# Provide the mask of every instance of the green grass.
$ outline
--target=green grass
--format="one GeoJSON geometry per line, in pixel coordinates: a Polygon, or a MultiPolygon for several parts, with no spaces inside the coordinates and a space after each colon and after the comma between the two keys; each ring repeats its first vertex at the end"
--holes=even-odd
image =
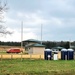
{"type": "Polygon", "coordinates": [[[4,52],[0,52],[0,54],[7,54],[5,50],[4,52]]]}
{"type": "Polygon", "coordinates": [[[61,60],[55,61],[51,60],[53,61],[39,60],[31,60],[29,59],[25,60],[25,59],[21,61],[20,59],[12,59],[14,60],[9,59],[8,60],[4,60],[0,61],[0,75],[75,75],[75,61],[74,60],[70,61],[65,61],[67,60],[63,61],[61,60]]]}

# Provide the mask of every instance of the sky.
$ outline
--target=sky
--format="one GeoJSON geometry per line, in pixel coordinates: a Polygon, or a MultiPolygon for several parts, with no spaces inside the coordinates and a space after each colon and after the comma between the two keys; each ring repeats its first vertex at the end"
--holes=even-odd
{"type": "Polygon", "coordinates": [[[4,24],[7,28],[9,30],[13,32],[13,34],[4,36],[0,36],[0,40],[3,41],[9,41],[20,42],[21,40],[21,26],[23,21],[23,40],[32,39],[41,40],[41,24],[42,26],[42,40],[45,41],[67,41],[72,40],[70,41],[75,41],[75,0],[7,0],[7,5],[9,9],[4,15],[5,24],[4,24]]]}

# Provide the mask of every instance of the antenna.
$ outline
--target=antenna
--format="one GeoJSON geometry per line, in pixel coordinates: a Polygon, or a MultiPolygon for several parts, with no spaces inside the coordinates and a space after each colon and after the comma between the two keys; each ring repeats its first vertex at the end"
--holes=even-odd
{"type": "Polygon", "coordinates": [[[21,51],[23,47],[23,20],[21,23],[21,51]]]}

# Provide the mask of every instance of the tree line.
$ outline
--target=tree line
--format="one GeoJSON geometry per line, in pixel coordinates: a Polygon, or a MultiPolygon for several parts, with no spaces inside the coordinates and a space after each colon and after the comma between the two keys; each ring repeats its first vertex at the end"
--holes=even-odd
{"type": "Polygon", "coordinates": [[[74,50],[75,48],[75,41],[71,42],[67,41],[62,41],[58,42],[54,41],[43,41],[43,45],[45,45],[45,48],[49,48],[50,49],[54,47],[62,47],[67,49],[73,47],[74,50]]]}
{"type": "MultiPolygon", "coordinates": [[[[61,42],[53,41],[43,41],[42,44],[45,45],[45,48],[49,48],[50,49],[54,47],[59,47],[57,46],[63,47],[67,49],[70,48],[70,44],[71,46],[75,46],[75,41],[71,42],[67,41],[59,41],[61,42]]],[[[4,42],[0,41],[0,45],[7,46],[21,46],[21,42],[4,42]]],[[[23,42],[23,46],[25,46],[25,44],[27,43],[23,42]]]]}
{"type": "Polygon", "coordinates": [[[21,44],[21,42],[6,42],[0,41],[0,45],[5,46],[20,46],[21,44]]]}

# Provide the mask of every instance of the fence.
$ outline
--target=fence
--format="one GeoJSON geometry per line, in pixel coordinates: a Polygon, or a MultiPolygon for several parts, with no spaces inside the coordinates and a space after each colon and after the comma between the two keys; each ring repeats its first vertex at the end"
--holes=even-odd
{"type": "Polygon", "coordinates": [[[1,54],[0,57],[1,61],[3,59],[15,59],[19,58],[22,59],[44,59],[44,55],[31,55],[33,54],[30,55],[26,54],[28,55],[18,54],[1,54]]]}
{"type": "MultiPolygon", "coordinates": [[[[4,59],[18,59],[16,58],[23,59],[44,59],[44,55],[38,54],[29,54],[31,55],[27,54],[0,54],[0,58],[1,60],[4,59]]],[[[58,59],[61,59],[61,52],[59,52],[58,55],[58,59]]],[[[74,61],[75,59],[75,51],[74,53],[74,61]]]]}

